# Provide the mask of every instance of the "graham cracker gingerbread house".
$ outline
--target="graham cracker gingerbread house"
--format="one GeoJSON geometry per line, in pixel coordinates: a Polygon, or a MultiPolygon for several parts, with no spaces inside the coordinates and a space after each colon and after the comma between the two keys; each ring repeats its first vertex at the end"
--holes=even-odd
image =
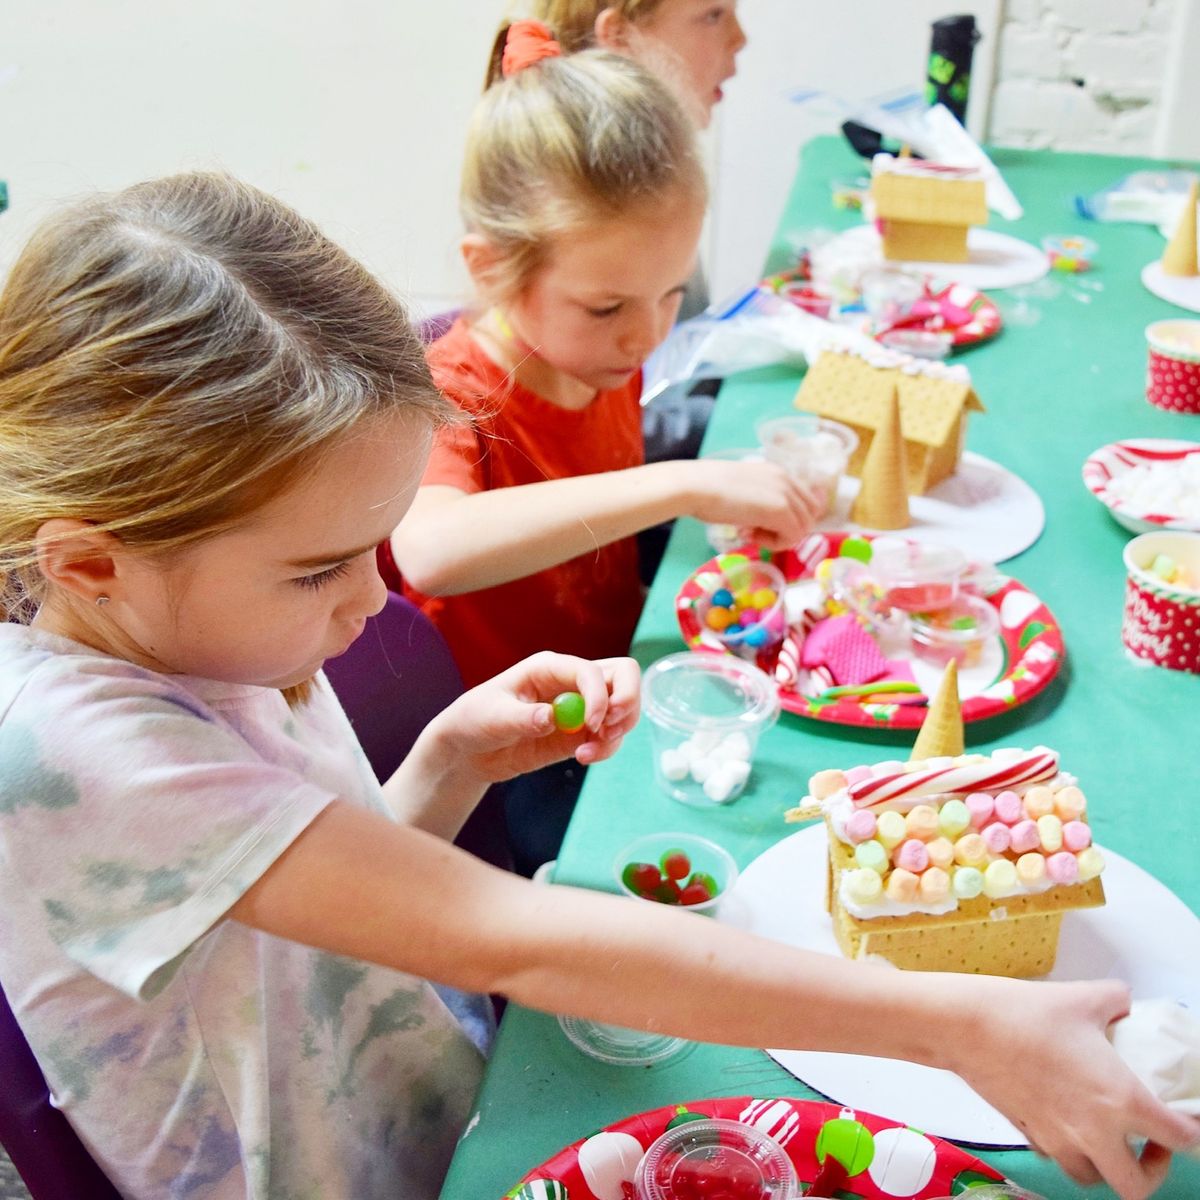
{"type": "Polygon", "coordinates": [[[870,349],[871,360],[849,350],[822,350],[811,364],[794,400],[798,408],[841,422],[854,430],[860,442],[847,467],[849,474],[859,477],[876,431],[887,417],[894,393],[898,394],[901,430],[905,449],[905,477],[909,495],[921,495],[956,471],[965,442],[967,413],[985,411],[964,367],[917,360],[882,347],[870,349]]]}
{"type": "Polygon", "coordinates": [[[984,179],[977,171],[880,153],[873,159],[871,192],[876,220],[881,233],[884,258],[889,260],[935,262],[964,262],[968,260],[967,232],[971,226],[987,224],[987,210],[984,179]]]}

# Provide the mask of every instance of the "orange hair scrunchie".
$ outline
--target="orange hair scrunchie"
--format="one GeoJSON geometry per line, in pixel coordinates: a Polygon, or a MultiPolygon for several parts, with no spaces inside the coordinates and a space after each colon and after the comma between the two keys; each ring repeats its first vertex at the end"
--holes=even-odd
{"type": "Polygon", "coordinates": [[[561,56],[562,48],[546,25],[536,20],[524,19],[513,23],[507,30],[501,65],[502,74],[505,79],[541,60],[561,56]]]}

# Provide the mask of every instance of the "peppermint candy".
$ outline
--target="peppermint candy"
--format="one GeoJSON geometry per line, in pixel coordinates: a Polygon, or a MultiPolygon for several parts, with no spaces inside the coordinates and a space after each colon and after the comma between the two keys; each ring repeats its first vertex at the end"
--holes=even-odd
{"type": "Polygon", "coordinates": [[[910,772],[899,771],[864,779],[848,786],[847,794],[856,809],[871,809],[901,798],[914,800],[939,794],[1008,789],[1051,779],[1058,773],[1058,756],[1054,751],[1042,749],[999,762],[992,758],[977,762],[954,764],[910,772]]]}

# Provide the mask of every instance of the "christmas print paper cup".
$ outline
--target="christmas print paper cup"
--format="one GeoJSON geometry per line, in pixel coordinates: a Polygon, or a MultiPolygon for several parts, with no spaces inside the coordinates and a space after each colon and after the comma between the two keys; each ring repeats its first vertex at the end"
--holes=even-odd
{"type": "Polygon", "coordinates": [[[1152,405],[1169,411],[1200,414],[1200,319],[1170,319],[1151,324],[1146,330],[1148,347],[1147,398],[1152,405]]]}
{"type": "Polygon", "coordinates": [[[1200,674],[1200,533],[1164,531],[1144,534],[1127,543],[1124,555],[1127,578],[1122,640],[1129,654],[1154,665],[1200,674]]]}

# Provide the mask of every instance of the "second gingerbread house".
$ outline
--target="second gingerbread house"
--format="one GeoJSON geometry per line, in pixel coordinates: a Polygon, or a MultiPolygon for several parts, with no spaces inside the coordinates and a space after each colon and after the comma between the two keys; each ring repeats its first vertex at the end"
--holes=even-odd
{"type": "Polygon", "coordinates": [[[976,170],[881,154],[874,158],[871,195],[882,240],[883,256],[890,260],[944,262],[965,262],[968,258],[967,234],[970,227],[987,223],[985,181],[976,170]]]}

